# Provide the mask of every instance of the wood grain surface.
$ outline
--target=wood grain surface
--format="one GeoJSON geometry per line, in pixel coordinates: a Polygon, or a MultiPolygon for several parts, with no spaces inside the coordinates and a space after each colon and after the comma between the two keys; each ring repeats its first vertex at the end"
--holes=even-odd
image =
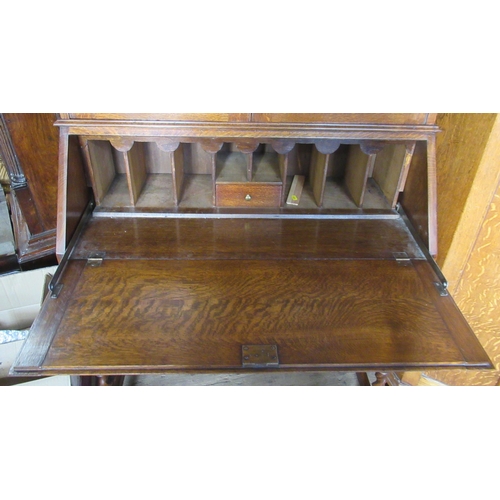
{"type": "Polygon", "coordinates": [[[82,152],[86,160],[88,168],[87,169],[93,190],[95,199],[97,204],[101,204],[111,185],[116,175],[116,169],[113,157],[112,146],[108,141],[81,141],[82,152]]]}
{"type": "Polygon", "coordinates": [[[74,261],[65,269],[65,283],[57,300],[51,299],[49,295],[46,296],[42,306],[43,314],[37,315],[30,331],[29,340],[19,354],[14,364],[23,366],[30,369],[38,369],[42,365],[52,341],[66,312],[69,301],[78,282],[85,265],[85,261],[74,261]]]}
{"type": "Polygon", "coordinates": [[[498,165],[500,154],[500,116],[496,114],[493,122],[491,115],[447,114],[438,116],[444,132],[438,137],[438,191],[440,195],[440,202],[438,206],[438,225],[440,249],[438,260],[450,282],[450,286],[454,289],[476,243],[481,227],[500,180],[500,169],[498,165]]]}
{"type": "Polygon", "coordinates": [[[16,264],[24,264],[34,260],[38,266],[42,261],[40,259],[52,257],[55,261],[56,232],[55,228],[37,235],[33,235],[29,230],[24,218],[24,215],[18,202],[15,189],[7,197],[10,214],[16,242],[17,253],[12,257],[16,264]],[[36,260],[32,259],[36,255],[36,260]]]}
{"type": "Polygon", "coordinates": [[[357,146],[352,146],[349,149],[349,155],[347,161],[345,176],[345,185],[351,197],[357,206],[362,206],[370,167],[375,159],[375,155],[367,155],[357,146]]]}
{"type": "Polygon", "coordinates": [[[500,248],[500,228],[498,224],[498,201],[500,174],[498,159],[500,155],[500,118],[498,114],[454,113],[438,115],[438,124],[444,131],[437,136],[438,188],[439,200],[438,211],[440,251],[438,261],[448,279],[450,291],[496,366],[494,371],[468,371],[450,370],[430,372],[431,376],[450,385],[495,385],[500,378],[499,361],[499,340],[500,322],[498,312],[498,301],[500,294],[498,255],[500,248]]]}
{"type": "Polygon", "coordinates": [[[170,120],[220,122],[249,122],[296,123],[360,123],[423,124],[432,123],[428,113],[153,113],[149,114],[145,113],[69,113],[69,118],[102,120],[102,119],[125,120],[170,120]]]}
{"type": "Polygon", "coordinates": [[[130,150],[123,152],[117,151],[123,155],[125,168],[129,189],[131,205],[135,205],[139,198],[147,178],[147,174],[144,153],[144,148],[142,143],[135,143],[130,150]]]}
{"type": "Polygon", "coordinates": [[[52,113],[0,113],[0,153],[7,171],[13,200],[12,215],[13,229],[16,242],[16,251],[19,264],[26,270],[28,266],[43,267],[45,259],[55,260],[57,208],[58,148],[58,131],[54,124],[57,117],[52,113]]]}
{"type": "Polygon", "coordinates": [[[257,122],[280,123],[372,123],[395,124],[427,124],[428,113],[252,113],[252,121],[257,122]]]}
{"type": "Polygon", "coordinates": [[[405,191],[401,194],[400,201],[410,220],[424,242],[428,247],[429,239],[429,218],[428,207],[429,203],[428,192],[427,163],[427,147],[426,143],[419,140],[416,144],[406,182],[405,191]]]}
{"type": "Polygon", "coordinates": [[[90,119],[99,120],[103,119],[124,120],[147,120],[151,121],[158,120],[174,120],[220,122],[241,122],[250,121],[251,117],[250,113],[69,113],[69,118],[84,119],[90,119]]]}
{"type": "Polygon", "coordinates": [[[174,201],[176,206],[178,206],[181,200],[184,187],[184,176],[185,172],[184,167],[184,148],[181,144],[175,151],[171,153],[172,161],[172,177],[173,185],[174,201]]]}
{"type": "Polygon", "coordinates": [[[328,140],[368,140],[372,141],[389,140],[424,140],[436,134],[438,129],[435,125],[391,124],[383,121],[382,114],[378,122],[368,123],[353,121],[343,123],[289,122],[285,123],[263,122],[259,123],[235,122],[158,121],[142,119],[132,120],[106,119],[61,119],[55,123],[71,135],[79,135],[94,139],[103,139],[115,141],[118,137],[135,141],[155,141],[163,138],[176,139],[182,142],[196,142],[200,139],[210,141],[217,139],[227,142],[234,142],[240,140],[256,140],[260,143],[267,143],[281,139],[298,139],[302,142],[311,143],[328,140]]]}
{"type": "Polygon", "coordinates": [[[392,207],[396,205],[401,187],[406,179],[411,161],[414,147],[414,143],[409,149],[405,144],[386,145],[385,149],[376,155],[375,163],[373,173],[373,177],[377,183],[392,207]]]}
{"type": "Polygon", "coordinates": [[[327,173],[327,169],[331,155],[321,153],[314,147],[312,154],[311,164],[309,174],[309,182],[312,187],[314,198],[317,206],[322,208],[327,173]]]}
{"type": "Polygon", "coordinates": [[[222,219],[104,218],[94,217],[86,227],[74,251],[74,258],[86,259],[91,252],[106,252],[106,259],[255,259],[259,258],[292,259],[394,259],[394,252],[406,252],[410,258],[424,258],[401,219],[377,220],[364,219],[354,220],[344,220],[222,219]]]}
{"type": "Polygon", "coordinates": [[[2,113],[9,132],[15,152],[25,176],[29,187],[33,208],[36,213],[36,218],[40,226],[38,231],[32,231],[32,233],[39,233],[56,228],[58,144],[59,133],[54,124],[56,120],[56,115],[52,113],[2,113]]]}
{"type": "MultiPolygon", "coordinates": [[[[280,368],[321,367],[337,369],[383,366],[461,366],[467,364],[455,332],[450,332],[439,311],[442,303],[452,299],[430,292],[414,266],[400,266],[394,261],[375,260],[357,261],[305,261],[201,260],[152,261],[137,260],[133,261],[106,261],[99,267],[85,267],[78,282],[43,363],[43,369],[68,372],[106,372],[129,373],[176,369],[241,369],[241,344],[278,344],[280,368]]],[[[68,268],[72,272],[73,267],[81,268],[80,261],[71,261],[68,268]]],[[[418,267],[429,266],[423,261],[416,261],[418,267]]],[[[454,326],[460,330],[465,324],[454,326]]]]}
{"type": "Polygon", "coordinates": [[[497,385],[500,379],[500,318],[499,314],[500,286],[500,185],[498,187],[469,259],[454,293],[455,300],[469,322],[481,343],[495,365],[495,370],[486,372],[471,370],[466,372],[455,370],[448,370],[441,372],[429,372],[429,375],[449,385],[497,385]]]}
{"type": "Polygon", "coordinates": [[[65,252],[67,245],[71,238],[86,208],[90,198],[90,191],[87,187],[87,182],[84,168],[83,157],[78,137],[74,136],[68,136],[62,133],[60,138],[59,153],[58,196],[57,225],[56,252],[58,259],[61,259],[65,252]]]}
{"type": "Polygon", "coordinates": [[[216,186],[216,205],[222,207],[278,207],[281,205],[282,193],[282,184],[272,184],[256,182],[248,182],[246,183],[218,183],[216,186]]]}
{"type": "MultiPolygon", "coordinates": [[[[334,220],[318,217],[314,219],[202,218],[162,218],[149,213],[144,217],[114,218],[102,212],[87,225],[60,282],[73,293],[54,299],[58,304],[45,303],[38,325],[46,324],[46,334],[41,326],[33,329],[24,349],[31,356],[31,364],[19,362],[17,372],[30,373],[124,374],[185,370],[241,370],[241,344],[276,344],[279,351],[280,369],[394,370],[457,367],[489,367],[489,360],[450,296],[441,296],[433,282],[438,279],[400,219],[366,219],[334,220]],[[100,266],[85,266],[86,259],[94,251],[105,253],[100,266]],[[409,260],[398,262],[394,254],[406,252],[409,260]]],[[[378,152],[387,140],[406,145],[411,139],[420,141],[416,149],[422,153],[408,173],[405,208],[409,215],[423,218],[421,230],[434,252],[436,205],[434,141],[437,130],[429,114],[337,115],[241,115],[242,121],[225,116],[210,122],[180,114],[175,117],[115,115],[74,115],[58,122],[62,129],[62,144],[70,147],[61,160],[71,160],[75,133],[91,139],[108,139],[123,152],[149,139],[162,143],[209,141],[211,174],[215,171],[215,152],[223,142],[235,144],[246,154],[245,180],[257,180],[259,168],[253,168],[253,150],[270,151],[260,144],[278,144],[288,150],[294,142],[330,144],[344,142],[372,155],[378,152]]],[[[74,180],[70,166],[60,177],[60,184],[83,183],[79,169],[74,180]]],[[[132,205],[139,201],[139,192],[151,171],[145,166],[132,205]]],[[[236,187],[208,174],[206,179],[222,189],[236,187]]],[[[367,187],[366,177],[373,171],[368,163],[357,186],[367,187]]],[[[284,172],[276,185],[269,182],[263,187],[282,190],[284,172]]],[[[186,175],[184,196],[189,197],[190,183],[186,175]]],[[[320,173],[326,175],[330,166],[327,158],[320,173]]],[[[236,184],[240,190],[259,183],[236,184]]],[[[175,187],[173,176],[163,173],[175,187]]],[[[276,196],[278,206],[282,198],[281,190],[276,196]]],[[[395,197],[399,188],[395,186],[390,195],[395,197]]]]}

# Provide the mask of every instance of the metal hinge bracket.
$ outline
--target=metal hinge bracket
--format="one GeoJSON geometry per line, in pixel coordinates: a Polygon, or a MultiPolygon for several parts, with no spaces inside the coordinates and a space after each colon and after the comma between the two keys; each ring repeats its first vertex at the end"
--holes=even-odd
{"type": "Polygon", "coordinates": [[[410,266],[412,265],[411,260],[406,252],[394,252],[393,255],[398,265],[403,266],[410,266]]]}
{"type": "Polygon", "coordinates": [[[434,282],[434,284],[438,290],[441,296],[447,296],[448,294],[447,289],[448,283],[441,270],[430,253],[427,247],[409,219],[400,203],[398,203],[396,207],[398,212],[401,216],[403,221],[407,227],[421,251],[432,268],[439,282],[434,282]]]}
{"type": "Polygon", "coordinates": [[[275,367],[279,366],[278,350],[276,345],[242,345],[242,367],[257,368],[275,367]]]}
{"type": "Polygon", "coordinates": [[[87,264],[85,264],[89,267],[98,267],[102,265],[103,259],[105,255],[105,252],[96,252],[89,254],[89,255],[87,259],[87,264]]]}
{"type": "Polygon", "coordinates": [[[439,282],[434,282],[434,285],[438,291],[441,297],[442,296],[447,296],[449,295],[445,285],[443,283],[439,282]]]}
{"type": "Polygon", "coordinates": [[[51,289],[51,293],[50,297],[53,298],[58,298],[59,295],[64,285],[62,284],[57,284],[51,289]]]}
{"type": "Polygon", "coordinates": [[[71,257],[77,242],[85,226],[92,215],[95,204],[94,199],[92,194],[89,194],[89,200],[86,207],[69,243],[68,244],[65,252],[55,272],[49,285],[50,294],[51,298],[57,299],[64,285],[60,282],[67,264],[71,257]]]}

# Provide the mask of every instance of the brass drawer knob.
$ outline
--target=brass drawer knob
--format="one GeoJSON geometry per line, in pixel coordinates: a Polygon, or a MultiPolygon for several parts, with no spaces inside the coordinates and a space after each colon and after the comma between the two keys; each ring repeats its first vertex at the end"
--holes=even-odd
{"type": "Polygon", "coordinates": [[[245,197],[245,198],[246,201],[250,201],[252,199],[250,195],[251,194],[247,194],[245,197]]]}

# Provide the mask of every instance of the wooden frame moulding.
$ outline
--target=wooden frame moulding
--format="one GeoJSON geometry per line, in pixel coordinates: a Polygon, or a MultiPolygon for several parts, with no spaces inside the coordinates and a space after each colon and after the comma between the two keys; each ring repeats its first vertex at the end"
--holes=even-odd
{"type": "Polygon", "coordinates": [[[341,123],[240,123],[227,123],[179,122],[135,120],[101,120],[63,119],[57,121],[56,125],[71,135],[97,136],[134,138],[134,140],[152,141],[156,137],[168,137],[185,142],[195,142],[197,138],[204,139],[220,138],[225,142],[231,142],[237,139],[255,139],[262,143],[264,139],[297,139],[314,143],[319,139],[328,140],[426,140],[440,130],[438,126],[432,125],[421,125],[341,123]]]}
{"type": "MultiPolygon", "coordinates": [[[[17,247],[17,254],[6,260],[13,260],[13,265],[17,267],[18,263],[22,265],[33,260],[48,257],[54,254],[54,250],[56,243],[56,229],[50,230],[37,235],[32,235],[30,231],[18,202],[16,190],[11,190],[10,194],[6,196],[10,210],[16,249],[17,247]]],[[[2,259],[0,257],[0,269],[2,259]]]]}

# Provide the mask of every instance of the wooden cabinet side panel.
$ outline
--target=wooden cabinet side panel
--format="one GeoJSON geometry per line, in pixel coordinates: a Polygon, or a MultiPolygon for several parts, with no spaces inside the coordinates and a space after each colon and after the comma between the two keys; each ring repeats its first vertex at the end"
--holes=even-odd
{"type": "Polygon", "coordinates": [[[495,370],[486,372],[477,370],[472,370],[465,372],[457,370],[448,370],[436,372],[429,371],[429,375],[449,385],[459,386],[464,385],[483,385],[492,386],[496,385],[500,379],[500,321],[498,311],[498,304],[500,300],[500,259],[496,256],[500,255],[500,186],[499,184],[487,215],[482,224],[480,233],[461,278],[454,295],[455,300],[473,329],[479,340],[495,365],[495,370]]]}
{"type": "Polygon", "coordinates": [[[90,199],[90,190],[87,186],[87,181],[84,169],[84,165],[79,140],[77,136],[69,136],[61,129],[59,147],[59,166],[58,189],[57,232],[56,252],[58,259],[61,259],[65,252],[67,245],[73,234],[81,218],[90,199]]]}
{"type": "Polygon", "coordinates": [[[400,201],[410,220],[424,242],[429,247],[429,207],[428,186],[427,163],[427,145],[425,141],[417,141],[406,181],[405,190],[400,197],[400,201]]]}
{"type": "Polygon", "coordinates": [[[17,196],[24,215],[32,233],[48,231],[56,227],[58,144],[58,131],[54,124],[57,118],[56,114],[48,113],[4,113],[3,116],[8,129],[13,146],[26,180],[29,196],[17,196]],[[34,218],[38,219],[35,227],[30,221],[34,218]],[[33,217],[29,216],[33,211],[33,217]]]}
{"type": "Polygon", "coordinates": [[[36,259],[38,266],[39,259],[50,257],[53,261],[56,243],[56,228],[50,231],[46,231],[34,237],[30,231],[25,219],[24,214],[19,205],[17,198],[18,190],[12,190],[8,198],[17,251],[16,261],[20,264],[25,264],[36,259]]]}
{"type": "Polygon", "coordinates": [[[23,219],[23,226],[25,226],[28,234],[28,242],[31,235],[37,236],[47,231],[46,227],[43,223],[36,206],[32,191],[30,187],[26,185],[27,186],[19,187],[12,190],[16,193],[17,202],[23,219]]]}
{"type": "Polygon", "coordinates": [[[437,123],[442,130],[437,136],[437,184],[439,200],[438,211],[438,228],[439,248],[438,265],[450,268],[446,275],[450,282],[456,282],[474,242],[480,223],[486,212],[488,203],[496,186],[495,175],[498,170],[498,155],[500,151],[500,141],[496,138],[500,132],[500,121],[495,125],[496,114],[460,113],[439,114],[437,123]],[[489,155],[490,159],[484,158],[488,141],[494,147],[489,155]],[[459,229],[462,242],[458,247],[453,242],[459,229]],[[477,186],[475,200],[469,200],[471,194],[474,195],[475,185],[477,186]],[[462,228],[469,220],[467,232],[463,233],[462,228]],[[451,260],[458,260],[451,268],[449,264],[451,260]],[[471,210],[467,210],[467,202],[471,202],[471,210]],[[476,179],[478,173],[485,180],[476,179]],[[483,158],[489,162],[482,166],[483,158]],[[486,192],[490,193],[485,197],[486,192]]]}
{"type": "Polygon", "coordinates": [[[450,186],[450,192],[444,192],[439,208],[440,221],[449,222],[450,228],[440,227],[440,233],[449,230],[451,242],[444,238],[445,249],[440,259],[443,271],[450,281],[450,290],[460,308],[495,365],[495,371],[487,372],[472,370],[465,372],[454,370],[430,372],[430,375],[449,385],[497,385],[500,378],[500,321],[498,313],[498,304],[500,300],[500,262],[497,257],[500,253],[500,165],[498,161],[500,154],[500,115],[496,115],[492,125],[489,115],[452,114],[439,116],[439,121],[449,141],[442,141],[438,157],[442,159],[439,179],[441,187],[453,180],[455,184],[450,186]]]}

